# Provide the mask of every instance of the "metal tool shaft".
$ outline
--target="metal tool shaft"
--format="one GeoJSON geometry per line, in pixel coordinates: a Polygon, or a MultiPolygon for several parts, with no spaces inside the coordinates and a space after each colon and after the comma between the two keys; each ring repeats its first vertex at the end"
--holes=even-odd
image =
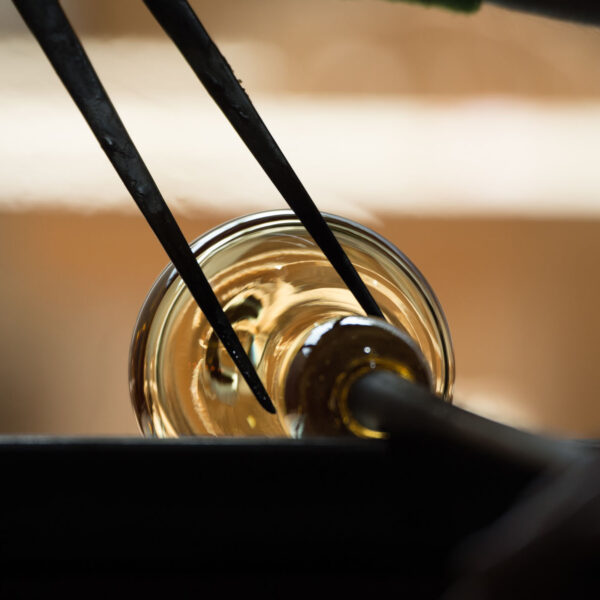
{"type": "Polygon", "coordinates": [[[529,433],[495,422],[462,409],[442,400],[424,387],[410,382],[392,372],[381,370],[365,375],[353,384],[348,394],[348,408],[353,417],[365,427],[400,437],[425,440],[429,443],[455,448],[463,447],[482,455],[488,455],[512,465],[527,469],[540,470],[565,464],[586,450],[584,445],[569,441],[551,439],[529,433]]]}

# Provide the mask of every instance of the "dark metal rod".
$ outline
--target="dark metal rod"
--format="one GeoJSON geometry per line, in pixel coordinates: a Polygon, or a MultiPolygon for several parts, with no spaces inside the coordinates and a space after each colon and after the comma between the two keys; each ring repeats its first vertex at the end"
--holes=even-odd
{"type": "Polygon", "coordinates": [[[474,414],[444,401],[424,387],[413,383],[389,371],[376,371],[362,377],[353,384],[348,394],[348,408],[352,416],[365,427],[403,437],[411,436],[456,447],[466,447],[479,453],[493,456],[513,465],[529,469],[542,470],[549,467],[563,465],[589,449],[575,442],[551,439],[521,431],[474,414]]]}
{"type": "Polygon", "coordinates": [[[177,46],[210,95],[215,101],[290,207],[298,217],[367,314],[383,318],[381,311],[371,294],[320,213],[316,206],[272,136],[224,57],[210,37],[186,0],[143,0],[152,14],[177,46]]]}
{"type": "Polygon", "coordinates": [[[17,9],[40,44],[47,57],[87,122],[116,171],[157,237],[196,301],[212,326],[260,404],[269,412],[274,413],[275,409],[252,364],[229,322],[180,229],[119,117],[90,62],[79,40],[57,0],[13,0],[17,9]]]}
{"type": "Polygon", "coordinates": [[[596,0],[487,0],[488,3],[495,4],[506,8],[528,12],[548,17],[590,25],[600,25],[600,3],[596,0]]]}

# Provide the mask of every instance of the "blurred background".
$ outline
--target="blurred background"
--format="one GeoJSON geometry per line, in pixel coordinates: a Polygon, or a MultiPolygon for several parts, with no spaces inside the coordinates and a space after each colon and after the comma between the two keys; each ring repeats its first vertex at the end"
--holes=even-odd
{"type": "MultiPolygon", "coordinates": [[[[484,6],[477,14],[468,16],[417,6],[370,0],[201,0],[192,3],[320,208],[358,220],[388,237],[418,265],[440,298],[453,335],[457,362],[456,402],[482,414],[525,428],[575,436],[600,436],[600,403],[597,398],[600,283],[600,60],[600,30],[484,6]]],[[[73,104],[10,2],[0,3],[0,274],[0,432],[93,435],[137,434],[128,393],[127,368],[129,339],[144,297],[167,260],[73,104]]],[[[190,240],[223,221],[241,214],[285,205],[141,2],[75,0],[62,2],[136,144],[190,240]]]]}

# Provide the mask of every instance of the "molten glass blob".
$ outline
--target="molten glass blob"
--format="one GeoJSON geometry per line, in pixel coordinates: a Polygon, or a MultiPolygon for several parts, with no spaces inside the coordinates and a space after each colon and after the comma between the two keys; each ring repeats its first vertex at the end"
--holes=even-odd
{"type": "MultiPolygon", "coordinates": [[[[323,254],[291,211],[271,211],[237,219],[213,230],[194,242],[192,248],[277,409],[277,414],[270,415],[260,407],[172,265],[168,266],[154,285],[141,310],[133,337],[130,360],[130,384],[132,400],[142,430],[147,436],[172,437],[187,435],[286,436],[309,435],[308,430],[299,427],[296,408],[286,404],[286,385],[291,364],[314,329],[344,317],[363,314],[360,307],[323,254]]],[[[384,313],[387,321],[409,339],[422,357],[429,373],[431,388],[442,397],[450,399],[453,385],[454,365],[450,338],[441,307],[425,280],[411,262],[390,243],[366,228],[339,217],[327,216],[328,223],[384,313]]]]}

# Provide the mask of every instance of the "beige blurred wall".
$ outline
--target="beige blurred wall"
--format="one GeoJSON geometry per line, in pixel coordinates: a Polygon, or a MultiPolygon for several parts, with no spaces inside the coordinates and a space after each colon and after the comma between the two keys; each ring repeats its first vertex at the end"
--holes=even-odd
{"type": "MultiPolygon", "coordinates": [[[[561,199],[561,216],[547,214],[543,200],[525,213],[493,215],[475,203],[459,216],[420,214],[418,189],[403,209],[370,213],[368,223],[395,242],[420,267],[437,292],[446,311],[455,343],[457,362],[456,401],[483,413],[521,426],[579,435],[600,435],[600,404],[596,400],[596,355],[600,331],[598,271],[600,260],[600,213],[569,214],[570,194],[561,199]]],[[[193,3],[216,39],[232,50],[236,70],[250,93],[269,93],[274,103],[292,94],[297,98],[407,98],[451,107],[457,100],[493,99],[532,102],[534,107],[552,105],[571,114],[600,101],[600,33],[595,29],[485,7],[479,14],[467,17],[433,9],[368,0],[207,0],[193,3]]],[[[59,197],[51,196],[44,211],[28,205],[27,198],[4,199],[0,209],[0,271],[4,280],[0,302],[0,431],[69,434],[135,434],[137,430],[127,395],[127,351],[136,314],[151,284],[167,260],[139,215],[118,211],[110,201],[58,210],[59,197]]],[[[158,96],[166,124],[179,95],[188,100],[198,87],[189,72],[173,70],[152,88],[139,86],[138,72],[146,83],[152,78],[153,61],[126,48],[118,60],[101,50],[125,38],[131,46],[165,39],[140,2],[77,0],[63,3],[79,32],[93,42],[91,55],[117,94],[124,89],[143,105],[158,96]]],[[[39,200],[49,186],[40,164],[53,160],[52,151],[36,152],[35,138],[54,139],[51,124],[19,137],[17,121],[26,129],[30,120],[11,106],[63,106],[69,102],[37,49],[8,42],[26,34],[10,2],[0,4],[0,46],[34,67],[5,70],[0,86],[4,118],[15,134],[15,148],[26,138],[32,161],[22,171],[0,167],[0,182],[24,177],[39,200]]],[[[239,212],[210,206],[190,207],[178,215],[189,239],[239,212]]],[[[53,168],[53,182],[69,186],[69,172],[82,167],[75,163],[53,168]]],[[[107,168],[100,154],[85,166],[95,173],[107,168]]],[[[358,153],[370,151],[349,135],[344,144],[358,153]]],[[[235,197],[235,173],[222,182],[235,197]]],[[[398,134],[397,144],[416,144],[417,130],[410,139],[398,134]]],[[[527,210],[533,200],[525,194],[515,199],[527,210]]],[[[360,128],[361,104],[356,104],[353,123],[360,128]]],[[[368,209],[368,190],[356,189],[368,209]]],[[[591,178],[586,193],[593,198],[595,181],[591,178]]],[[[570,147],[564,147],[570,161],[578,161],[570,147]]],[[[156,45],[156,52],[174,52],[171,47],[156,45]]],[[[11,54],[3,53],[3,66],[10,65],[11,54]]],[[[79,143],[65,137],[60,144],[79,143]]]]}
{"type": "MultiPolygon", "coordinates": [[[[521,426],[576,435],[600,435],[600,404],[596,394],[598,342],[600,338],[600,281],[598,277],[600,250],[600,222],[497,219],[420,219],[381,214],[377,230],[394,242],[417,264],[433,286],[446,312],[454,340],[457,361],[456,402],[485,414],[521,426]]],[[[4,214],[0,220],[0,268],[5,283],[0,298],[0,431],[75,434],[125,434],[137,431],[127,394],[127,352],[137,313],[150,286],[167,260],[140,217],[114,214],[87,215],[36,212],[4,214]]],[[[210,216],[179,217],[189,240],[233,215],[214,213],[210,216]]]]}
{"type": "MultiPolygon", "coordinates": [[[[313,94],[344,93],[440,95],[513,94],[554,98],[593,96],[600,94],[600,36],[597,28],[556,21],[486,5],[476,14],[467,16],[435,8],[376,0],[203,0],[191,2],[216,42],[253,41],[263,46],[266,65],[256,64],[256,78],[245,73],[238,73],[250,91],[261,91],[261,67],[269,70],[272,59],[279,67],[277,81],[269,81],[269,87],[282,91],[313,94]]],[[[164,39],[164,34],[141,2],[122,2],[118,0],[64,0],[62,4],[80,35],[108,38],[139,36],[164,39]]],[[[0,36],[26,33],[11,2],[0,3],[0,36]]]]}

